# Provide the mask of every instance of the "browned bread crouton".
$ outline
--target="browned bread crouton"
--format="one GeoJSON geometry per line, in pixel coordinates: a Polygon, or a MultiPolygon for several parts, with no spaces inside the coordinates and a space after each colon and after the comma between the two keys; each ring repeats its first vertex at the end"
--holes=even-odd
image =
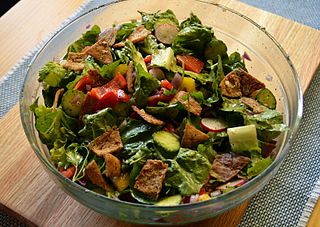
{"type": "Polygon", "coordinates": [[[89,180],[94,184],[102,188],[108,192],[113,191],[112,187],[107,183],[105,179],[104,179],[99,167],[95,161],[96,160],[93,160],[86,166],[85,171],[85,178],[89,180]]]}
{"type": "Polygon", "coordinates": [[[267,109],[265,107],[260,104],[255,100],[251,98],[243,97],[242,98],[241,96],[240,101],[249,107],[252,111],[254,113],[258,114],[263,112],[267,109]]]}
{"type": "Polygon", "coordinates": [[[120,176],[121,172],[121,161],[115,156],[109,153],[105,153],[107,154],[104,154],[104,157],[106,165],[106,176],[111,178],[114,177],[120,176]]]}
{"type": "Polygon", "coordinates": [[[193,114],[197,116],[200,116],[201,114],[202,108],[200,104],[193,98],[190,96],[188,92],[183,91],[179,91],[170,102],[170,103],[174,103],[179,102],[184,106],[186,110],[193,114]]]}
{"type": "Polygon", "coordinates": [[[147,196],[154,200],[157,200],[160,193],[167,169],[168,169],[168,165],[164,163],[160,160],[147,160],[147,161],[141,170],[138,176],[134,185],[134,188],[140,191],[146,195],[147,196]]]}
{"type": "MultiPolygon", "coordinates": [[[[127,39],[128,40],[132,42],[132,43],[136,43],[141,42],[150,34],[152,33],[143,26],[145,25],[139,25],[141,26],[136,27],[134,31],[131,33],[127,39]]],[[[117,43],[113,45],[114,48],[118,48],[126,46],[125,45],[124,41],[117,43]]]]}
{"type": "Polygon", "coordinates": [[[158,119],[151,115],[147,113],[142,109],[141,110],[136,106],[132,106],[132,109],[147,122],[154,125],[163,125],[166,123],[163,121],[158,119]]]}
{"type": "Polygon", "coordinates": [[[108,44],[109,44],[107,40],[103,38],[88,48],[86,48],[85,53],[92,56],[92,57],[101,62],[104,64],[109,64],[113,62],[113,58],[111,52],[111,50],[108,44]]]}
{"type": "Polygon", "coordinates": [[[99,156],[102,156],[108,153],[112,153],[115,152],[120,151],[123,147],[119,130],[117,127],[112,127],[112,128],[96,138],[92,141],[89,143],[88,147],[95,153],[99,156]]]}
{"type": "Polygon", "coordinates": [[[232,177],[236,176],[241,170],[243,168],[249,163],[250,159],[250,158],[242,156],[234,155],[227,153],[225,153],[221,155],[217,155],[214,161],[212,166],[212,170],[210,171],[210,175],[216,178],[220,181],[225,182],[229,181],[232,177]]]}
{"type": "Polygon", "coordinates": [[[237,69],[236,71],[237,73],[240,77],[241,88],[242,96],[248,96],[255,91],[265,87],[265,84],[261,82],[257,79],[242,69],[237,69]]]}
{"type": "Polygon", "coordinates": [[[233,71],[226,75],[220,83],[219,86],[221,90],[221,94],[224,96],[232,98],[237,98],[242,96],[241,87],[240,78],[235,71],[233,71]]]}
{"type": "Polygon", "coordinates": [[[187,148],[192,148],[196,146],[198,144],[204,141],[209,139],[209,136],[201,131],[195,128],[194,126],[189,123],[187,123],[185,127],[184,132],[182,139],[181,146],[187,148]]]}

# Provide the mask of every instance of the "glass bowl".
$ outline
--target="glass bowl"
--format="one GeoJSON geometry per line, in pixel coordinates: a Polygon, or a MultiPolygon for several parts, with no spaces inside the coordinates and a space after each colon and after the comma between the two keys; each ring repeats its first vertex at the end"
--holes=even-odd
{"type": "Polygon", "coordinates": [[[51,38],[37,54],[33,60],[27,73],[20,101],[20,110],[21,118],[25,132],[32,147],[48,174],[64,191],[76,200],[88,207],[100,213],[119,220],[136,223],[153,224],[180,224],[193,222],[213,217],[222,213],[240,204],[250,198],[265,186],[276,173],[288,152],[290,144],[297,130],[298,124],[302,115],[302,93],[297,74],[287,55],[275,39],[256,23],[245,16],[229,8],[219,5],[196,0],[147,1],[143,0],[128,0],[107,4],[94,9],[79,17],[60,30],[55,36],[51,38]],[[64,177],[59,173],[50,161],[47,148],[41,143],[35,127],[33,114],[29,109],[35,98],[41,94],[41,89],[38,79],[38,71],[44,64],[50,60],[62,57],[66,51],[66,47],[81,36],[89,25],[97,24],[102,28],[106,28],[116,24],[141,18],[137,11],[153,12],[168,9],[173,10],[180,21],[187,18],[191,12],[198,16],[203,23],[213,27],[216,36],[227,44],[229,54],[234,51],[241,53],[247,52],[252,61],[246,61],[247,70],[265,84],[278,98],[278,110],[284,113],[284,121],[291,129],[282,134],[277,145],[277,151],[274,162],[261,174],[247,183],[232,191],[209,200],[192,204],[159,207],[150,205],[138,204],[114,200],[86,189],[64,177]]]}

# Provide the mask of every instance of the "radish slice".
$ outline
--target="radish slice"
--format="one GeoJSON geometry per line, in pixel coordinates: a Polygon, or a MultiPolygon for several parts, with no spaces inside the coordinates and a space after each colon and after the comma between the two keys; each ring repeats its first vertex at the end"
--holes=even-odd
{"type": "Polygon", "coordinates": [[[238,187],[246,183],[247,182],[243,179],[239,179],[241,180],[237,180],[235,181],[229,182],[223,185],[217,187],[218,190],[224,190],[230,187],[238,187]]]}
{"type": "Polygon", "coordinates": [[[203,129],[214,132],[220,132],[226,130],[228,126],[227,123],[223,119],[219,118],[202,118],[200,123],[203,129]]]}

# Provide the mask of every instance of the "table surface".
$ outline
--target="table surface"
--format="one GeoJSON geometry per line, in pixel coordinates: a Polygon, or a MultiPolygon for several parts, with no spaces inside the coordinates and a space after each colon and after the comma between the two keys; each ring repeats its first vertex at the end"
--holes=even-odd
{"type": "MultiPolygon", "coordinates": [[[[0,19],[0,38],[1,42],[0,49],[1,54],[0,59],[1,64],[0,71],[0,79],[26,54],[57,27],[80,6],[84,2],[81,0],[49,0],[45,1],[37,0],[22,0],[4,15],[0,19]]],[[[235,9],[241,9],[242,13],[248,16],[263,26],[280,42],[283,47],[289,54],[298,72],[302,87],[305,92],[319,64],[320,52],[315,50],[320,41],[320,32],[316,30],[282,18],[233,0],[218,0],[216,1],[235,9]],[[307,36],[310,42],[305,45],[301,51],[297,44],[298,40],[302,40],[307,36]],[[287,33],[296,34],[288,39],[287,33]],[[269,20],[271,16],[273,21],[269,20]]],[[[23,134],[20,123],[16,122],[19,115],[17,104],[5,117],[0,120],[0,144],[5,144],[4,148],[0,152],[0,159],[5,158],[9,161],[9,159],[5,152],[13,149],[17,144],[10,140],[7,129],[14,126],[19,132],[19,134],[23,134]]],[[[3,195],[0,188],[0,202],[24,216],[40,225],[50,224],[50,222],[43,221],[37,222],[41,217],[35,213],[25,212],[22,207],[29,207],[29,204],[21,204],[25,200],[21,196],[21,203],[15,202],[20,205],[14,208],[10,202],[15,192],[9,193],[11,195],[3,195]]],[[[223,224],[217,220],[226,220],[225,218],[221,218],[210,219],[212,223],[222,226],[235,226],[239,223],[247,205],[248,201],[237,208],[223,215],[228,218],[232,217],[228,222],[223,224]]],[[[309,226],[316,226],[317,222],[320,218],[320,204],[319,201],[309,221],[309,226]]],[[[4,188],[14,188],[16,176],[9,178],[2,178],[0,183],[7,180],[4,188]]],[[[58,190],[42,171],[38,170],[45,182],[52,185],[51,189],[58,190]]],[[[67,196],[61,191],[57,193],[58,199],[73,200],[67,196]]],[[[36,160],[35,156],[32,152],[30,147],[27,147],[28,155],[36,160]]],[[[50,217],[50,213],[46,213],[46,218],[52,221],[58,218],[50,217]]],[[[101,219],[100,215],[96,214],[97,223],[101,219]]],[[[206,221],[202,225],[209,226],[213,226],[206,221]]],[[[39,163],[33,165],[34,168],[40,167],[39,163]]],[[[81,209],[86,209],[81,205],[76,205],[81,209]]],[[[112,220],[113,224],[119,223],[112,220]]],[[[22,143],[26,143],[24,137],[22,143]]],[[[70,209],[65,206],[67,212],[70,209]]],[[[49,204],[43,204],[40,206],[45,206],[49,204]]],[[[62,215],[58,213],[54,215],[62,215]]]]}

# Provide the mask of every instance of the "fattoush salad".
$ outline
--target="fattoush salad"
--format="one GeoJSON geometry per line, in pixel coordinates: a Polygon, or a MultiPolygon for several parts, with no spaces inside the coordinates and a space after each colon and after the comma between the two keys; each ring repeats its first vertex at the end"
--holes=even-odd
{"type": "Polygon", "coordinates": [[[38,97],[30,107],[35,116],[35,126],[43,143],[47,146],[52,163],[63,176],[86,188],[111,198],[136,203],[154,204],[159,206],[184,204],[207,200],[228,192],[246,183],[261,173],[272,163],[278,136],[289,128],[283,123],[283,116],[276,108],[277,102],[273,93],[260,81],[247,71],[244,59],[251,60],[248,56],[243,57],[238,52],[228,53],[226,44],[215,36],[213,28],[203,24],[197,16],[191,13],[189,18],[179,22],[172,10],[162,12],[149,13],[141,12],[141,19],[115,25],[102,31],[98,25],[90,26],[82,36],[68,47],[63,59],[49,61],[39,72],[39,81],[42,87],[42,97],[38,97]]]}

